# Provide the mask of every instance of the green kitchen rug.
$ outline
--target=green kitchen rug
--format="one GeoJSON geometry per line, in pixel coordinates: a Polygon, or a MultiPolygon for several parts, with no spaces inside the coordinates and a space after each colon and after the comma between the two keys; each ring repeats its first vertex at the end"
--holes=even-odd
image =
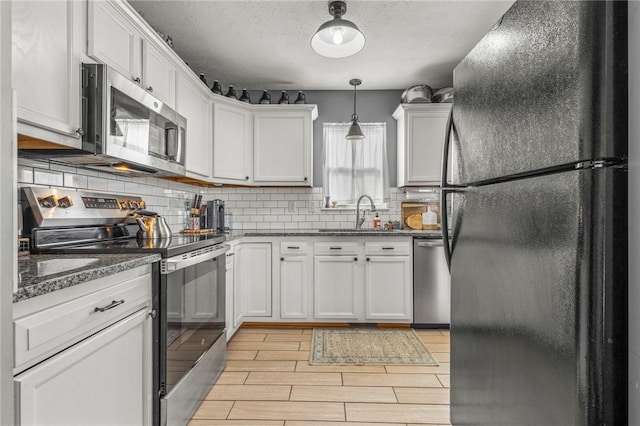
{"type": "Polygon", "coordinates": [[[313,332],[312,345],[309,364],[315,365],[424,365],[437,366],[438,362],[429,351],[413,329],[328,329],[314,328],[313,332]]]}

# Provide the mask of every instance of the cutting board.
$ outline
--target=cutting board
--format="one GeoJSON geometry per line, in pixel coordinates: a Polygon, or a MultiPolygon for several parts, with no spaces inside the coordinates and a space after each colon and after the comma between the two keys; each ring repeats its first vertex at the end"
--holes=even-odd
{"type": "Polygon", "coordinates": [[[435,230],[440,229],[440,218],[439,203],[436,201],[427,201],[423,202],[402,202],[401,207],[401,215],[403,227],[405,229],[420,230],[435,230]],[[422,215],[427,209],[428,205],[437,216],[437,225],[422,225],[422,215]]]}
{"type": "Polygon", "coordinates": [[[421,213],[419,214],[414,214],[409,216],[405,219],[405,223],[410,229],[417,230],[422,230],[422,217],[421,213]]]}

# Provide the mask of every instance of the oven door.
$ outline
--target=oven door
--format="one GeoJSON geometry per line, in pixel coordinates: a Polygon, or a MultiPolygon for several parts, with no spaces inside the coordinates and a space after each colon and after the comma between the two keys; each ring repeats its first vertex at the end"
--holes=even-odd
{"type": "Polygon", "coordinates": [[[162,275],[160,289],[160,370],[161,424],[186,424],[224,367],[226,361],[225,316],[225,254],[228,249],[221,244],[163,260],[161,268],[162,275]]]}

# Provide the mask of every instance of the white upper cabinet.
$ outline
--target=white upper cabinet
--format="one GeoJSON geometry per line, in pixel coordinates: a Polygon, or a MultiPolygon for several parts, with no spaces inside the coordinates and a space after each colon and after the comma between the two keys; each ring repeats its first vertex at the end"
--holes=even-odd
{"type": "Polygon", "coordinates": [[[254,112],[254,182],[259,185],[312,186],[313,164],[313,122],[317,117],[317,107],[313,105],[293,105],[289,106],[275,105],[273,106],[256,106],[254,112]]]}
{"type": "Polygon", "coordinates": [[[88,55],[97,60],[106,64],[124,76],[131,79],[170,107],[175,108],[176,67],[155,43],[165,43],[159,39],[152,41],[151,37],[145,35],[140,27],[134,23],[134,17],[131,12],[123,9],[126,5],[105,0],[88,2],[88,55]]]}
{"type": "Polygon", "coordinates": [[[398,174],[397,178],[398,186],[440,185],[441,160],[447,121],[452,105],[448,103],[434,104],[401,104],[392,115],[397,121],[397,159],[398,163],[397,170],[398,174]]]}
{"type": "Polygon", "coordinates": [[[213,181],[223,183],[247,184],[252,182],[252,144],[253,138],[252,131],[252,117],[251,112],[245,105],[238,102],[215,96],[213,102],[213,181]]]}
{"type": "Polygon", "coordinates": [[[187,176],[198,179],[209,180],[212,172],[212,141],[210,128],[211,118],[211,105],[208,95],[204,93],[204,85],[187,75],[178,72],[176,90],[176,110],[187,119],[186,152],[186,162],[187,176]]]}
{"type": "Polygon", "coordinates": [[[141,35],[137,28],[128,20],[121,10],[108,1],[88,1],[88,55],[108,65],[124,76],[141,84],[141,35]]]}
{"type": "Polygon", "coordinates": [[[175,108],[176,69],[169,59],[151,42],[147,40],[142,40],[142,79],[143,87],[161,101],[170,107],[175,108]]]}
{"type": "Polygon", "coordinates": [[[81,136],[78,131],[81,126],[80,106],[81,102],[80,91],[81,55],[83,37],[82,30],[82,3],[74,1],[19,1],[12,4],[12,60],[13,86],[16,90],[17,102],[18,133],[36,138],[54,142],[77,148],[81,147],[81,136]]]}

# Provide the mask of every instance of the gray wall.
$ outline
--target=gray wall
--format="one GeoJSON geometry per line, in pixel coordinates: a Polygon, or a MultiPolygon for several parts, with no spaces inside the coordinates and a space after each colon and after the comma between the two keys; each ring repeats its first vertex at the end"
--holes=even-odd
{"type": "MultiPolygon", "coordinates": [[[[314,164],[313,178],[315,187],[322,187],[323,137],[323,122],[349,122],[353,111],[353,90],[346,90],[342,91],[305,91],[307,104],[318,104],[318,118],[314,123],[314,148],[313,152],[314,164]]],[[[391,116],[400,103],[402,90],[357,91],[357,113],[361,122],[387,122],[387,146],[389,165],[389,179],[391,188],[397,186],[396,135],[396,120],[391,116]]],[[[263,92],[251,90],[251,98],[253,103],[257,103],[263,92]]],[[[271,90],[272,102],[276,104],[280,97],[281,91],[271,90]]],[[[288,91],[292,104],[297,95],[297,91],[288,91]]]]}
{"type": "Polygon", "coordinates": [[[628,300],[629,306],[629,425],[640,425],[640,313],[638,308],[640,304],[640,243],[640,196],[639,192],[640,184],[640,124],[637,119],[640,115],[640,2],[629,2],[628,10],[629,16],[629,113],[629,214],[629,272],[628,276],[629,294],[628,300]]]}

